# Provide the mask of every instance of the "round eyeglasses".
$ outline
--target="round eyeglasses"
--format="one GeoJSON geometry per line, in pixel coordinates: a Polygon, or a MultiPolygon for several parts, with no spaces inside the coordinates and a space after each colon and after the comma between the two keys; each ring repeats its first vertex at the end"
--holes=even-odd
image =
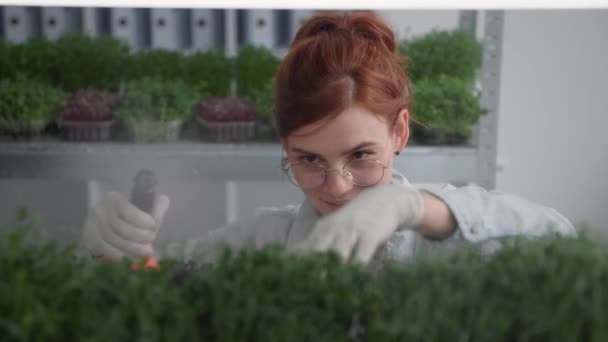
{"type": "Polygon", "coordinates": [[[291,164],[285,162],[284,170],[291,182],[295,185],[303,189],[310,189],[318,187],[325,183],[328,173],[332,171],[341,171],[341,176],[356,186],[366,187],[375,185],[380,182],[384,175],[384,171],[387,167],[378,160],[370,159],[352,159],[345,164],[342,169],[338,168],[332,169],[325,168],[318,164],[304,162],[291,164]]]}

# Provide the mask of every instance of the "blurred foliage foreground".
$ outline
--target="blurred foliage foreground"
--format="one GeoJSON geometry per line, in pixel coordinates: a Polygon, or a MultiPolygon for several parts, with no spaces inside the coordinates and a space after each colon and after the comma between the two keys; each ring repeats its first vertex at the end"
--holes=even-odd
{"type": "Polygon", "coordinates": [[[449,256],[424,259],[401,265],[387,264],[378,272],[371,272],[360,266],[342,263],[334,254],[300,255],[287,254],[275,247],[254,251],[226,251],[215,265],[187,264],[170,260],[161,261],[161,269],[133,272],[128,261],[110,264],[86,258],[75,258],[75,248],[59,248],[40,235],[29,224],[16,224],[17,228],[3,235],[0,241],[0,337],[5,341],[382,341],[608,341],[608,326],[604,323],[608,308],[608,257],[603,244],[585,235],[575,239],[552,238],[511,243],[492,256],[484,256],[473,250],[461,250],[449,256]]]}

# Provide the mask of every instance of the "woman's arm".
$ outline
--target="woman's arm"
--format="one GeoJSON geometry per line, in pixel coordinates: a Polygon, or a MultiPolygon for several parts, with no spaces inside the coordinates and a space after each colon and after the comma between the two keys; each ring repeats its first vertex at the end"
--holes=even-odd
{"type": "Polygon", "coordinates": [[[564,235],[575,235],[576,231],[568,219],[553,209],[514,195],[493,191],[488,191],[478,186],[471,185],[460,188],[444,189],[433,191],[423,190],[424,215],[421,223],[418,227],[418,231],[427,238],[441,240],[448,238],[459,230],[464,238],[472,242],[481,242],[489,240],[521,235],[532,236],[540,236],[553,233],[564,235]]]}
{"type": "Polygon", "coordinates": [[[422,197],[424,212],[421,223],[416,229],[420,233],[427,238],[441,240],[447,238],[453,234],[457,228],[457,223],[454,216],[448,206],[444,201],[428,192],[422,192],[422,197]]]}

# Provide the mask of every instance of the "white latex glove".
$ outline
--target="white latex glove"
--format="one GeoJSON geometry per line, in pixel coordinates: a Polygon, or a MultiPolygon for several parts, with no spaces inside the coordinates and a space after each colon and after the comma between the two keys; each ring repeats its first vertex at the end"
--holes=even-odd
{"type": "Polygon", "coordinates": [[[296,247],[296,251],[335,251],[345,260],[354,260],[365,264],[369,263],[378,248],[398,229],[415,229],[420,223],[423,216],[423,204],[420,192],[409,186],[398,184],[389,184],[366,189],[348,204],[336,211],[318,220],[309,238],[296,247]]]}
{"type": "Polygon", "coordinates": [[[89,210],[84,227],[82,242],[91,255],[108,260],[118,260],[124,257],[135,260],[154,254],[152,244],[155,239],[171,201],[166,195],[158,195],[152,215],[140,210],[121,194],[114,192],[110,192],[105,194],[99,203],[89,210]]]}

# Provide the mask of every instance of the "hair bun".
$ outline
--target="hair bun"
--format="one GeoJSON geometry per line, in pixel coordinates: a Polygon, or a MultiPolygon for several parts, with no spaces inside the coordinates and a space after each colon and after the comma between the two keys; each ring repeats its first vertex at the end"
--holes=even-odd
{"type": "Polygon", "coordinates": [[[307,21],[305,25],[300,28],[292,44],[296,44],[301,40],[312,38],[325,34],[331,34],[340,31],[349,33],[353,36],[376,42],[386,47],[390,52],[396,52],[396,44],[394,35],[391,29],[386,25],[382,19],[372,12],[368,11],[360,11],[352,13],[322,12],[307,21]]]}
{"type": "Polygon", "coordinates": [[[337,27],[336,23],[335,22],[327,21],[322,21],[318,23],[318,25],[314,28],[313,33],[315,35],[322,32],[331,32],[336,31],[337,27]]]}
{"type": "Polygon", "coordinates": [[[385,22],[372,12],[360,12],[350,17],[349,24],[351,30],[357,35],[367,39],[381,43],[390,51],[396,51],[396,44],[394,34],[391,29],[387,26],[385,22]]]}
{"type": "Polygon", "coordinates": [[[299,41],[309,38],[313,38],[322,34],[331,33],[337,31],[339,23],[340,16],[332,14],[319,14],[315,16],[306,21],[306,22],[298,31],[294,39],[294,44],[299,41]]]}

